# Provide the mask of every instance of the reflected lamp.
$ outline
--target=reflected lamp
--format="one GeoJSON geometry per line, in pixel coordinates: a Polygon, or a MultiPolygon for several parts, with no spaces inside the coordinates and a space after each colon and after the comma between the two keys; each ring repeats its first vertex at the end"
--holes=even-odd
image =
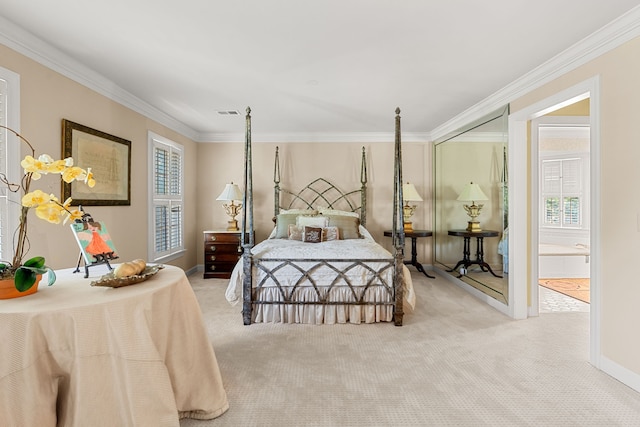
{"type": "Polygon", "coordinates": [[[234,204],[234,201],[242,200],[243,194],[237,185],[232,182],[227,184],[226,185],[222,192],[215,200],[232,202],[228,204],[224,202],[223,206],[228,216],[231,218],[228,222],[228,226],[227,231],[239,231],[237,219],[235,219],[242,207],[242,203],[234,204]]]}
{"type": "Polygon", "coordinates": [[[414,185],[408,182],[405,184],[403,184],[403,198],[404,202],[403,211],[403,215],[404,219],[403,226],[405,232],[409,232],[413,231],[412,224],[413,223],[409,220],[415,211],[416,205],[410,205],[409,202],[418,201],[424,201],[418,193],[414,185]]]}
{"type": "Polygon", "coordinates": [[[471,182],[464,187],[464,188],[457,199],[459,201],[472,201],[471,205],[462,205],[471,219],[468,223],[467,231],[472,232],[478,232],[482,231],[476,218],[478,217],[483,206],[483,204],[476,205],[476,201],[482,201],[489,200],[478,184],[471,182]]]}

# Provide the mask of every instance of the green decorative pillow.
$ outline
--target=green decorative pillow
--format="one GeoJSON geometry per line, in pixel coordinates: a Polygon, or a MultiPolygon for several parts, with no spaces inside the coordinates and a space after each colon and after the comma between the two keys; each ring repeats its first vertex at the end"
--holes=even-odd
{"type": "Polygon", "coordinates": [[[276,233],[275,238],[286,239],[289,237],[289,225],[296,225],[296,219],[299,214],[279,214],[276,218],[276,233]]]}
{"type": "Polygon", "coordinates": [[[339,215],[327,215],[329,222],[328,226],[333,227],[337,227],[339,230],[339,237],[341,240],[352,239],[358,239],[362,237],[359,231],[360,222],[359,218],[347,216],[339,215]]]}
{"type": "Polygon", "coordinates": [[[304,226],[304,231],[302,237],[302,241],[305,242],[317,243],[321,242],[322,234],[322,228],[318,227],[304,226]]]}

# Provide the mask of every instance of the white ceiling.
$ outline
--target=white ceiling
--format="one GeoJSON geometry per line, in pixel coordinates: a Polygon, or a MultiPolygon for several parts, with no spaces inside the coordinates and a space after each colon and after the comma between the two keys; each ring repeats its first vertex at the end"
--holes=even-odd
{"type": "Polygon", "coordinates": [[[365,141],[370,135],[392,135],[394,108],[402,108],[402,130],[417,139],[427,138],[434,129],[542,65],[638,5],[638,0],[490,0],[482,2],[471,0],[326,0],[318,1],[296,0],[115,0],[101,1],[71,0],[0,0],[0,41],[136,109],[199,141],[242,140],[245,107],[251,106],[254,138],[308,141],[359,139],[365,141]],[[220,116],[218,110],[238,110],[240,116],[220,116]]]}

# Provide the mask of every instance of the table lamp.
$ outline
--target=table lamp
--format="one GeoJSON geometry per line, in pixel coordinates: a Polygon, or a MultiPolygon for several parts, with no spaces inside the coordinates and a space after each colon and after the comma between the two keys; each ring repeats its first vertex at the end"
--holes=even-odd
{"type": "Polygon", "coordinates": [[[414,212],[417,205],[410,205],[409,202],[414,201],[424,201],[418,193],[414,185],[408,182],[405,184],[403,184],[403,199],[405,203],[403,207],[403,212],[404,220],[403,227],[405,232],[409,232],[413,231],[412,224],[410,219],[414,212]]]}
{"type": "Polygon", "coordinates": [[[227,231],[239,231],[237,220],[235,219],[242,207],[242,203],[234,204],[234,200],[242,200],[243,194],[237,185],[232,182],[226,185],[222,192],[217,198],[218,201],[230,201],[230,204],[223,204],[226,212],[231,218],[228,222],[228,226],[227,231]]]}
{"type": "Polygon", "coordinates": [[[467,231],[472,232],[478,232],[482,231],[476,218],[478,217],[483,206],[483,204],[476,205],[475,201],[480,201],[489,200],[477,183],[471,182],[464,187],[457,200],[462,201],[471,201],[472,205],[462,205],[471,219],[468,223],[467,231]]]}

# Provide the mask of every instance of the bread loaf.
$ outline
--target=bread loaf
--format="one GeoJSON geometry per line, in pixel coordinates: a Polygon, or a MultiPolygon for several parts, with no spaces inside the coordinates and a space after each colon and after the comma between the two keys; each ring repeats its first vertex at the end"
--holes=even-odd
{"type": "Polygon", "coordinates": [[[129,262],[125,262],[117,266],[114,270],[114,276],[119,278],[124,277],[132,276],[141,274],[145,270],[146,266],[146,261],[142,259],[138,259],[129,262]]]}

